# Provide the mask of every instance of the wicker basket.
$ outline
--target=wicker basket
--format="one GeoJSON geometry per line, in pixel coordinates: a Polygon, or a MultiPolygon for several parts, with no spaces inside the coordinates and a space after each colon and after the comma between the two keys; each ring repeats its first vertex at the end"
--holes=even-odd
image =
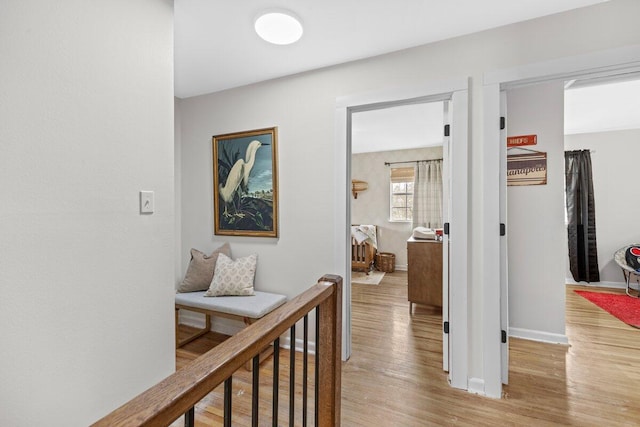
{"type": "Polygon", "coordinates": [[[395,271],[395,254],[386,252],[379,252],[376,256],[376,268],[380,271],[386,272],[387,273],[391,273],[395,271]]]}

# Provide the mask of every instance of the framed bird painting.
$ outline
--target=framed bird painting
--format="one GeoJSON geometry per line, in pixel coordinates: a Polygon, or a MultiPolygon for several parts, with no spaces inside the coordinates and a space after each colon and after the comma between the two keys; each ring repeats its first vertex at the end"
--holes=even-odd
{"type": "Polygon", "coordinates": [[[278,237],[278,196],[277,173],[277,127],[213,136],[212,142],[213,162],[214,234],[219,235],[266,237],[278,237]]]}

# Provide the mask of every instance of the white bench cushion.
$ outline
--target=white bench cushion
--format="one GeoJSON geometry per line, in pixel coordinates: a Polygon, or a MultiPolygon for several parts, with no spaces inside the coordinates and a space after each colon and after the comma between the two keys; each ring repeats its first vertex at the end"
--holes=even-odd
{"type": "Polygon", "coordinates": [[[178,293],[175,296],[175,303],[180,305],[229,314],[257,319],[262,317],[286,302],[286,296],[278,294],[255,291],[255,295],[251,296],[236,296],[204,297],[205,291],[200,292],[178,293]]]}

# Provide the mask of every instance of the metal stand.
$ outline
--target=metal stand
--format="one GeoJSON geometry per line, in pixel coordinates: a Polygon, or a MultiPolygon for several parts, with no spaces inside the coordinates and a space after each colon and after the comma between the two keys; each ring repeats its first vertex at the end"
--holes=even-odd
{"type": "Polygon", "coordinates": [[[640,298],[640,273],[635,271],[628,271],[623,268],[622,270],[625,278],[626,284],[626,294],[631,297],[640,298]],[[636,283],[638,284],[638,289],[632,288],[630,284],[631,276],[634,275],[636,279],[636,283]]]}
{"type": "MultiPolygon", "coordinates": [[[[630,246],[625,246],[626,247],[621,248],[614,253],[614,258],[615,262],[619,265],[622,270],[625,279],[626,287],[626,294],[631,297],[640,298],[640,272],[636,271],[628,265],[625,259],[625,255],[626,251],[630,246]],[[630,283],[632,274],[634,276],[638,287],[637,289],[633,288],[630,283]]],[[[633,246],[640,246],[639,244],[630,245],[633,246]]]]}

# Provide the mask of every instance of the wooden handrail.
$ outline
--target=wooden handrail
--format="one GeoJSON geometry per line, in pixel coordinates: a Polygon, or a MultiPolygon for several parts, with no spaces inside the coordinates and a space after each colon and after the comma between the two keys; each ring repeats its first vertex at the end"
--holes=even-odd
{"type": "Polygon", "coordinates": [[[342,277],[333,275],[325,275],[312,287],[220,344],[182,369],[176,372],[98,421],[93,426],[104,427],[167,426],[182,415],[268,345],[287,331],[299,320],[316,307],[319,307],[319,326],[320,336],[316,338],[320,375],[319,379],[318,416],[320,426],[340,426],[341,309],[342,277]]]}

